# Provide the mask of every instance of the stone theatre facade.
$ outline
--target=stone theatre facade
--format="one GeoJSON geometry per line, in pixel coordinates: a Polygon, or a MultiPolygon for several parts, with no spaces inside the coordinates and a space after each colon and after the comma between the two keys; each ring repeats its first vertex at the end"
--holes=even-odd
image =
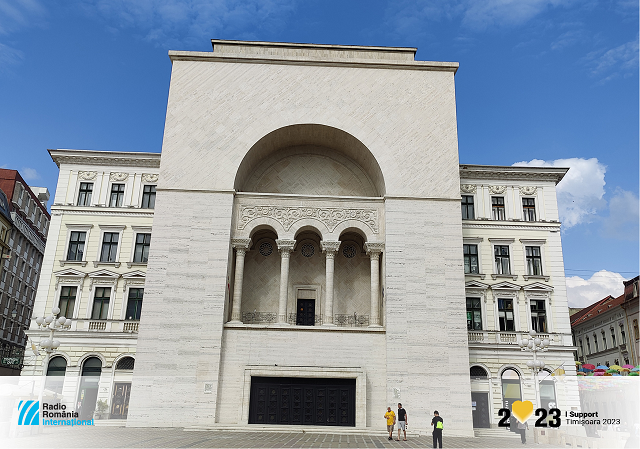
{"type": "Polygon", "coordinates": [[[128,425],[187,425],[273,423],[305,425],[322,423],[377,427],[378,415],[389,403],[410,401],[413,419],[426,420],[435,408],[448,417],[448,430],[466,435],[472,432],[464,283],[454,79],[458,63],[414,61],[415,49],[213,41],[214,52],[170,52],[173,65],[150,256],[138,342],[128,425]]]}

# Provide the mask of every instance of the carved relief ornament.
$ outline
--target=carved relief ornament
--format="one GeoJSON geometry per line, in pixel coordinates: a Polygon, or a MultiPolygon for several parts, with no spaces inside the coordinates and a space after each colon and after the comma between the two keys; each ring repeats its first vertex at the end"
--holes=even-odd
{"type": "Polygon", "coordinates": [[[129,175],[129,173],[119,172],[114,172],[110,173],[110,181],[123,181],[127,179],[129,175]]]}
{"type": "Polygon", "coordinates": [[[490,186],[488,187],[490,194],[503,194],[506,190],[506,186],[504,185],[500,185],[502,186],[490,186]]]}
{"type": "Polygon", "coordinates": [[[149,182],[147,183],[157,182],[159,177],[159,175],[157,174],[142,174],[142,182],[149,182]]]}
{"type": "Polygon", "coordinates": [[[78,174],[78,178],[82,180],[93,180],[95,179],[97,175],[97,171],[79,171],[78,174]]]}
{"type": "Polygon", "coordinates": [[[460,191],[464,193],[475,193],[477,189],[477,187],[476,185],[466,184],[462,184],[460,187],[460,191]]]}
{"type": "Polygon", "coordinates": [[[521,195],[534,195],[537,191],[537,187],[535,186],[520,186],[519,189],[521,195]]]}
{"type": "Polygon", "coordinates": [[[352,209],[330,208],[298,207],[266,206],[244,206],[240,209],[237,229],[244,229],[250,221],[260,218],[270,218],[278,221],[287,232],[295,222],[305,219],[315,219],[323,223],[331,232],[341,223],[345,221],[352,220],[360,221],[370,227],[374,233],[378,233],[378,211],[374,209],[352,209]]]}

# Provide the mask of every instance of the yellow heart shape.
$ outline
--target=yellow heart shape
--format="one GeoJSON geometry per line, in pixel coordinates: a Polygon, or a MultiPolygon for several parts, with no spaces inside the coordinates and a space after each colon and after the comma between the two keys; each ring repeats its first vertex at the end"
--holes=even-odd
{"type": "Polygon", "coordinates": [[[531,401],[515,401],[512,405],[512,415],[521,423],[523,423],[529,419],[533,414],[533,405],[531,401]]]}

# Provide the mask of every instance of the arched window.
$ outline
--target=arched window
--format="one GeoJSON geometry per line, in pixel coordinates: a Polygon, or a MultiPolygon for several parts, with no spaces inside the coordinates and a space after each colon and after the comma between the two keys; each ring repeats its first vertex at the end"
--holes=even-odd
{"type": "Polygon", "coordinates": [[[82,376],[100,376],[101,373],[102,363],[100,359],[96,357],[91,357],[86,359],[83,365],[82,372],[82,376]]]}
{"type": "Polygon", "coordinates": [[[121,359],[120,359],[117,364],[115,369],[118,370],[133,370],[135,361],[134,358],[130,357],[125,357],[121,359]]]}
{"type": "Polygon", "coordinates": [[[96,405],[98,393],[98,389],[102,366],[102,363],[100,359],[96,357],[89,357],[84,362],[82,367],[80,388],[77,402],[79,405],[79,418],[84,420],[92,418],[96,405]]]}
{"type": "Polygon", "coordinates": [[[501,376],[503,401],[504,407],[509,409],[514,402],[522,400],[520,384],[520,376],[518,372],[511,368],[504,370],[501,376]]]}
{"type": "Polygon", "coordinates": [[[61,394],[63,389],[65,375],[66,371],[67,363],[65,358],[61,356],[58,356],[51,358],[48,364],[47,371],[47,375],[46,386],[45,388],[56,393],[61,394]]]}
{"type": "Polygon", "coordinates": [[[481,379],[485,379],[489,376],[488,375],[485,369],[479,366],[473,366],[471,367],[470,368],[470,377],[472,378],[481,379]]]}

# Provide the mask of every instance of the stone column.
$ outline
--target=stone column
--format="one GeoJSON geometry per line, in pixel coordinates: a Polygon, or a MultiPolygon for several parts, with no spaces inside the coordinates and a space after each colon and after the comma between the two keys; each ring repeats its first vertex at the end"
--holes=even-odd
{"type": "Polygon", "coordinates": [[[335,255],[341,243],[340,241],[322,241],[321,244],[322,249],[326,256],[325,300],[325,304],[323,320],[323,325],[333,326],[333,309],[334,287],[334,270],[335,262],[334,264],[335,255]]]}
{"type": "Polygon", "coordinates": [[[231,323],[241,323],[241,307],[242,293],[243,277],[245,253],[249,248],[251,244],[251,239],[231,239],[232,247],[236,249],[235,277],[234,278],[234,287],[232,303],[232,308],[231,323]]]}
{"type": "Polygon", "coordinates": [[[279,296],[278,319],[278,324],[287,324],[288,285],[289,273],[289,266],[290,254],[295,245],[295,240],[282,240],[278,239],[276,243],[281,256],[281,263],[280,286],[279,296]]]}
{"type": "Polygon", "coordinates": [[[380,255],[384,247],[384,243],[380,242],[370,242],[365,244],[365,249],[371,260],[371,290],[370,323],[369,327],[380,327],[380,300],[379,263],[380,255]]]}

